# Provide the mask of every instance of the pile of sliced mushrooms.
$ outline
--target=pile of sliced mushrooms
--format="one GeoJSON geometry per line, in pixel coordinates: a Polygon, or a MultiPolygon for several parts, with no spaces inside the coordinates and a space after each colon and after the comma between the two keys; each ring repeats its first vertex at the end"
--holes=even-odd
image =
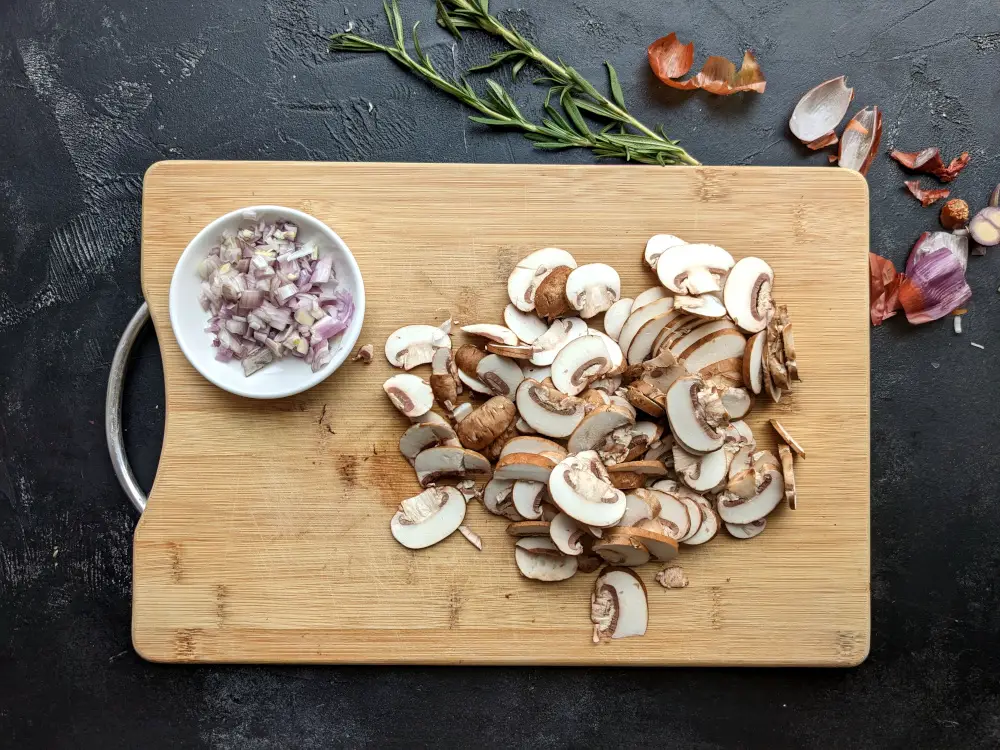
{"type": "MultiPolygon", "coordinates": [[[[413,466],[423,492],[402,502],[391,520],[392,536],[411,550],[429,547],[457,531],[482,550],[481,537],[464,525],[467,502],[478,498],[490,513],[508,519],[517,568],[528,579],[552,582],[599,570],[590,607],[594,642],[644,634],[647,623],[646,588],[635,569],[651,561],[673,563],[681,545],[705,545],[724,527],[735,539],[751,539],[764,532],[767,516],[783,501],[796,508],[793,457],[805,452],[783,426],[771,420],[781,442],[778,457],[758,446],[744,418],[762,393],[777,403],[799,378],[791,326],[786,308],[772,301],[773,271],[765,261],[751,256],[737,261],[720,246],[687,243],[673,235],[656,235],[647,242],[643,258],[660,282],[633,298],[622,298],[620,277],[612,267],[600,263],[578,266],[571,253],[555,248],[540,249],[521,260],[509,276],[504,325],[485,323],[461,327],[473,342],[452,349],[452,325],[409,325],[392,333],[384,349],[389,363],[406,371],[430,364],[427,379],[408,372],[390,377],[382,387],[394,406],[413,423],[400,438],[400,451],[413,466]],[[590,326],[595,317],[603,313],[603,332],[590,326]]],[[[666,588],[688,585],[680,566],[667,564],[654,578],[666,588]]]]}

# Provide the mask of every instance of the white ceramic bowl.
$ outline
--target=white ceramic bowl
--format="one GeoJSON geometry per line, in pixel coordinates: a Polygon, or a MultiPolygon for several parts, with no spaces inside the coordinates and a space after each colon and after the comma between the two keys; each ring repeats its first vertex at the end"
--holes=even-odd
{"type": "Polygon", "coordinates": [[[365,292],[361,273],[354,257],[342,239],[325,224],[314,217],[295,209],[264,205],[238,209],[216,219],[197,234],[181,255],[172,278],[169,295],[169,312],[172,329],[182,351],[190,363],[207,379],[222,389],[241,396],[263,399],[279,398],[297,394],[315,386],[335,372],[352,352],[361,330],[365,311],[365,292]],[[259,220],[289,219],[299,226],[298,240],[317,242],[321,253],[333,253],[333,266],[340,285],[352,294],[355,306],[354,316],[348,328],[330,344],[339,346],[329,363],[316,373],[301,359],[289,356],[270,364],[248,377],[244,375],[241,362],[236,360],[226,363],[216,360],[212,334],[205,331],[210,315],[199,303],[201,278],[197,266],[220,241],[224,230],[236,230],[249,222],[247,212],[253,212],[259,220]]]}

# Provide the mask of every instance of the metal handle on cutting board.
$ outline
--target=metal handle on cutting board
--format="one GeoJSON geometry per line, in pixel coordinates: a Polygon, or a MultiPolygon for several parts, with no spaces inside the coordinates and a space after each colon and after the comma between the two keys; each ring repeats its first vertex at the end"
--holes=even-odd
{"type": "Polygon", "coordinates": [[[150,318],[148,304],[144,302],[129,322],[117,346],[112,363],[106,393],[105,424],[107,442],[112,464],[119,482],[132,504],[141,513],[146,509],[147,497],[138,484],[126,457],[121,420],[121,405],[126,366],[131,349],[141,329],[150,318]]]}

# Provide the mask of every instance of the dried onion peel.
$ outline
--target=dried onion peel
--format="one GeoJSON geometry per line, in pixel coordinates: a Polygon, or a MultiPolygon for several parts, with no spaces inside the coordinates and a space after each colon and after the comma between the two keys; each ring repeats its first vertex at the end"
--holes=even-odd
{"type": "Polygon", "coordinates": [[[899,308],[899,285],[903,278],[896,270],[892,261],[869,251],[870,281],[870,318],[873,326],[879,326],[887,319],[895,315],[899,308]]]}
{"type": "Polygon", "coordinates": [[[649,44],[647,51],[650,67],[659,80],[669,87],[682,90],[702,89],[714,94],[728,95],[745,91],[765,92],[766,79],[752,51],[746,51],[739,71],[731,61],[721,56],[712,56],[707,59],[698,73],[684,81],[675,80],[691,71],[694,55],[694,43],[681,44],[674,32],[649,44]]]}
{"type": "Polygon", "coordinates": [[[846,76],[841,76],[822,83],[810,90],[800,99],[792,113],[789,123],[790,130],[803,143],[815,150],[837,142],[834,131],[845,115],[854,95],[854,89],[846,86],[846,76]]]}
{"type": "Polygon", "coordinates": [[[945,166],[940,155],[940,149],[936,147],[931,147],[918,152],[906,152],[894,150],[889,153],[891,157],[908,169],[933,175],[943,182],[949,182],[955,179],[969,161],[969,152],[964,152],[945,166]]]}
{"type": "Polygon", "coordinates": [[[854,170],[865,175],[877,154],[882,132],[882,116],[879,108],[873,106],[859,111],[847,124],[840,140],[838,163],[840,167],[854,170]]]}
{"type": "Polygon", "coordinates": [[[948,197],[950,194],[950,189],[928,189],[921,187],[919,180],[908,180],[903,182],[911,194],[925,207],[927,207],[940,200],[948,197]]]}

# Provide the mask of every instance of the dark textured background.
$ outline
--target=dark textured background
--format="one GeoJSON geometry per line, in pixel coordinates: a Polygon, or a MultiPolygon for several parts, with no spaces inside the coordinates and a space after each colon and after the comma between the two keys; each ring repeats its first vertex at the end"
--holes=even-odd
{"type": "MultiPolygon", "coordinates": [[[[138,278],[141,181],[145,168],[159,159],[439,160],[461,162],[589,162],[587,154],[541,155],[517,135],[491,132],[468,122],[462,109],[377,56],[328,56],[324,38],[350,22],[364,33],[386,33],[378,3],[317,0],[159,0],[4,0],[0,5],[0,703],[0,746],[21,748],[180,746],[235,748],[454,744],[473,738],[492,746],[861,747],[996,747],[1000,740],[1000,609],[997,592],[1000,457],[994,447],[1000,319],[997,257],[973,258],[969,275],[975,295],[960,338],[946,321],[914,329],[898,318],[872,333],[872,652],[866,665],[845,671],[292,668],[187,668],[146,665],[130,649],[130,545],[135,516],[114,480],[104,445],[102,415],[106,375],[118,336],[141,299],[138,278]]],[[[785,122],[797,97],[817,82],[846,72],[856,89],[855,106],[877,104],[885,110],[884,148],[942,145],[948,158],[967,148],[973,161],[952,188],[978,208],[998,179],[1000,16],[990,0],[824,1],[783,0],[526,2],[502,16],[597,80],[605,57],[617,66],[630,107],[646,122],[660,121],[706,164],[825,164],[826,154],[810,154],[788,137],[785,122]],[[643,47],[671,29],[697,42],[699,56],[756,50],[769,80],[766,94],[723,98],[667,91],[648,74],[643,47]]],[[[142,484],[152,484],[162,429],[162,379],[155,339],[148,333],[137,349],[126,395],[128,450],[142,484]]],[[[871,171],[872,248],[901,263],[919,232],[936,226],[936,214],[902,192],[902,173],[882,153],[871,171]]],[[[481,62],[495,44],[473,33],[458,47],[433,24],[431,0],[404,0],[405,17],[423,19],[424,38],[444,68],[481,62]]],[[[514,88],[520,102],[537,101],[541,93],[526,80],[514,88]]]]}

